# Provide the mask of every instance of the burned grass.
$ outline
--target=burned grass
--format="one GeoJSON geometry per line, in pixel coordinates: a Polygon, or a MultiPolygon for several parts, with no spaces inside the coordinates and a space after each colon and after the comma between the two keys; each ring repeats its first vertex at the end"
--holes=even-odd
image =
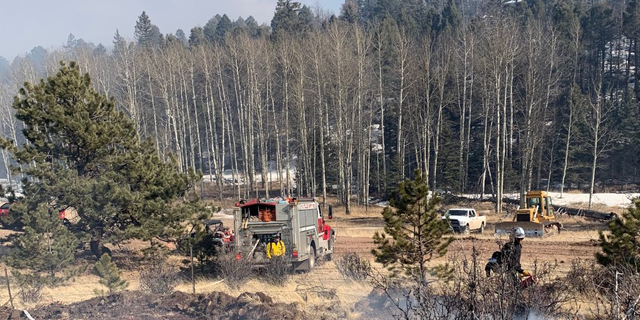
{"type": "Polygon", "coordinates": [[[236,298],[226,294],[217,292],[195,295],[178,292],[168,295],[147,294],[140,292],[123,292],[105,297],[98,297],[88,300],[68,305],[56,303],[32,311],[31,315],[37,319],[67,320],[76,319],[101,319],[105,320],[126,319],[154,320],[167,319],[181,320],[192,319],[306,319],[306,313],[293,304],[277,303],[263,293],[244,293],[236,298]]]}

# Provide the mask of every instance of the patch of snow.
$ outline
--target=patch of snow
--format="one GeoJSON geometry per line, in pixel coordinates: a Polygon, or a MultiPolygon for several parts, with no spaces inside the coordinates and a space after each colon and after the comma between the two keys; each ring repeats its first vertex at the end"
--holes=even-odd
{"type": "MultiPolygon", "coordinates": [[[[239,172],[239,176],[236,176],[236,180],[239,182],[234,181],[234,176],[232,170],[227,169],[223,172],[222,177],[223,175],[224,184],[234,184],[238,183],[241,185],[245,184],[248,179],[249,175],[239,172]]],[[[267,173],[267,181],[274,182],[278,181],[278,169],[270,169],[267,173]]],[[[293,164],[289,168],[290,182],[292,185],[296,185],[294,180],[297,173],[297,167],[293,164]]],[[[216,174],[208,174],[203,176],[203,180],[207,182],[212,182],[216,180],[216,174]]],[[[260,171],[256,171],[254,179],[256,183],[262,183],[262,176],[260,171]]],[[[282,172],[282,176],[286,181],[286,174],[287,170],[283,168],[282,172]]]]}
{"type": "Polygon", "coordinates": [[[376,203],[375,202],[375,206],[382,207],[387,207],[389,205],[389,201],[381,201],[376,203]]]}
{"type": "Polygon", "coordinates": [[[214,218],[221,219],[229,219],[233,220],[234,218],[234,217],[233,213],[234,209],[224,209],[219,212],[214,213],[213,216],[214,218]]]}
{"type": "MultiPolygon", "coordinates": [[[[640,193],[599,193],[594,193],[592,199],[592,204],[602,204],[613,207],[621,207],[625,208],[632,204],[632,199],[640,197],[640,193]]],[[[588,204],[589,200],[589,193],[584,193],[577,194],[571,193],[564,193],[562,199],[559,192],[550,192],[550,195],[554,204],[561,205],[568,205],[574,203],[581,203],[588,204]]]]}
{"type": "MultiPolygon", "coordinates": [[[[592,199],[592,204],[599,204],[608,206],[625,208],[632,204],[632,199],[640,197],[640,193],[594,193],[592,199]]],[[[564,193],[562,199],[559,192],[549,192],[553,205],[568,206],[574,204],[588,204],[589,200],[589,193],[564,193]]],[[[511,199],[519,199],[519,193],[509,193],[504,196],[511,199]]],[[[461,196],[475,199],[479,199],[479,194],[465,194],[461,196]]],[[[493,196],[485,193],[484,198],[489,198],[493,196]]]]}

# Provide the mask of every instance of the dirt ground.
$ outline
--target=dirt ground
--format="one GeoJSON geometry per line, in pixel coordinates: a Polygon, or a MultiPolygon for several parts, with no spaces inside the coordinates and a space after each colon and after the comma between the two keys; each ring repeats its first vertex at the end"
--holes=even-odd
{"type": "Polygon", "coordinates": [[[215,292],[205,295],[194,295],[178,292],[168,295],[156,295],[137,292],[124,292],[104,297],[97,297],[71,305],[53,304],[35,310],[30,314],[36,319],[98,319],[109,320],[113,319],[132,320],[145,320],[168,319],[180,320],[195,319],[307,319],[306,313],[294,305],[279,303],[274,303],[272,299],[261,293],[255,294],[245,293],[236,298],[223,293],[215,292]]]}
{"type": "MultiPolygon", "coordinates": [[[[275,287],[256,279],[251,280],[238,289],[232,289],[219,279],[199,279],[196,284],[196,294],[191,294],[191,284],[186,281],[176,287],[177,292],[169,296],[152,295],[139,292],[138,271],[134,268],[124,269],[124,278],[130,282],[128,291],[108,297],[95,296],[94,289],[99,288],[98,278],[90,274],[83,275],[64,287],[45,290],[43,300],[39,305],[23,304],[16,298],[16,308],[29,310],[35,319],[236,319],[306,319],[310,318],[329,319],[358,319],[363,317],[362,310],[358,310],[362,301],[366,301],[374,288],[368,283],[345,279],[337,270],[333,261],[352,251],[373,262],[371,250],[375,248],[372,237],[375,232],[382,232],[384,224],[381,215],[382,208],[373,206],[368,208],[356,207],[351,215],[347,216],[339,207],[334,210],[334,219],[327,222],[335,229],[337,237],[334,260],[320,264],[314,272],[306,274],[294,274],[283,287],[275,287]]],[[[592,261],[598,249],[598,231],[605,229],[604,223],[580,218],[560,217],[565,228],[560,234],[546,238],[526,238],[523,244],[522,263],[525,269],[535,270],[542,263],[555,264],[558,275],[566,274],[575,259],[592,261]]],[[[491,213],[490,205],[480,204],[475,208],[482,214],[487,215],[489,224],[484,234],[456,235],[447,255],[433,261],[434,265],[446,262],[452,259],[468,259],[474,247],[479,253],[478,260],[485,261],[508,239],[494,237],[492,225],[502,219],[491,213]]],[[[228,225],[232,225],[228,209],[217,215],[228,225]]],[[[139,250],[144,244],[134,242],[124,249],[132,251],[139,250]]],[[[0,290],[0,304],[8,300],[8,294],[0,290]]],[[[0,230],[0,237],[7,236],[6,232],[0,230]]],[[[383,267],[374,263],[374,268],[383,267]]],[[[6,319],[0,313],[0,320],[6,319]]]]}
{"type": "MultiPolygon", "coordinates": [[[[589,220],[581,217],[571,217],[565,216],[557,218],[563,225],[563,230],[558,234],[542,238],[528,238],[524,240],[521,262],[524,268],[534,270],[536,264],[547,263],[558,264],[557,269],[558,275],[563,275],[570,267],[572,261],[577,260],[592,261],[599,250],[598,242],[599,236],[598,232],[606,229],[605,222],[589,220]]],[[[383,232],[384,222],[379,213],[375,214],[376,210],[381,213],[381,208],[372,207],[363,213],[362,208],[349,217],[338,211],[334,220],[330,223],[338,235],[335,251],[338,256],[353,252],[373,260],[371,250],[375,248],[372,238],[375,232],[383,232]]],[[[508,218],[496,216],[491,210],[492,203],[481,203],[472,205],[481,214],[487,216],[488,226],[483,234],[473,233],[467,236],[461,235],[454,235],[454,242],[450,245],[448,253],[445,257],[434,260],[434,264],[443,263],[450,259],[464,257],[469,258],[474,247],[478,251],[480,261],[485,261],[509,239],[505,236],[499,237],[494,235],[494,224],[508,218]]]]}

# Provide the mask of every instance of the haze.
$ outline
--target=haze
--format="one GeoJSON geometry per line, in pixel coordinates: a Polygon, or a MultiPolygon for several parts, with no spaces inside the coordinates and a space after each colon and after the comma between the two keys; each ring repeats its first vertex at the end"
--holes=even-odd
{"type": "MultiPolygon", "coordinates": [[[[60,1],[42,0],[21,1],[17,0],[0,0],[0,56],[12,61],[15,56],[28,53],[33,47],[41,46],[47,49],[64,45],[70,33],[88,42],[101,43],[110,48],[116,29],[126,38],[132,39],[135,23],[142,11],[146,11],[154,24],[158,26],[163,34],[174,33],[181,28],[188,36],[190,29],[196,26],[204,26],[208,20],[217,14],[227,14],[233,21],[241,15],[244,19],[251,15],[260,23],[270,23],[274,13],[277,0],[120,0],[106,1],[84,0],[64,0],[60,1]]],[[[329,11],[338,12],[343,0],[297,0],[303,4],[313,7],[317,4],[329,11]]]]}

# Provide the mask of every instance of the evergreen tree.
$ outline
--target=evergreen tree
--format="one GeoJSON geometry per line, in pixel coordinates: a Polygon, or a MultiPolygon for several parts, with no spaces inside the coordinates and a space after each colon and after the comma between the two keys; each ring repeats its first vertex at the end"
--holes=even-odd
{"type": "Polygon", "coordinates": [[[451,31],[456,31],[462,19],[453,0],[448,0],[446,5],[442,13],[442,17],[440,30],[443,31],[447,28],[451,29],[451,31]]]}
{"type": "Polygon", "coordinates": [[[374,243],[378,246],[372,252],[378,262],[392,270],[400,269],[420,283],[425,283],[429,271],[427,263],[434,257],[440,257],[446,254],[448,245],[452,242],[453,238],[445,236],[450,231],[447,221],[442,219],[436,208],[439,202],[438,197],[430,197],[426,177],[418,170],[415,174],[415,180],[408,180],[400,183],[397,190],[390,195],[390,205],[383,210],[383,217],[385,222],[384,233],[375,232],[374,243]]]}
{"type": "Polygon", "coordinates": [[[178,29],[175,34],[178,39],[185,45],[188,44],[188,40],[185,33],[182,29],[178,29]]]}
{"type": "Polygon", "coordinates": [[[94,273],[100,278],[99,283],[106,287],[107,291],[95,289],[95,293],[99,295],[110,294],[126,289],[128,286],[128,282],[121,278],[121,274],[119,270],[116,265],[108,254],[103,254],[94,266],[94,273]]]}
{"type": "Polygon", "coordinates": [[[237,20],[232,24],[234,24],[234,28],[246,28],[247,26],[245,21],[246,20],[241,17],[243,16],[239,16],[237,20]]]}
{"type": "Polygon", "coordinates": [[[64,46],[65,49],[70,49],[76,46],[76,43],[77,41],[75,37],[72,33],[70,33],[67,40],[66,44],[64,46]]]}
{"type": "Polygon", "coordinates": [[[135,38],[140,45],[155,47],[159,46],[162,42],[162,35],[158,27],[151,23],[149,16],[148,16],[144,10],[139,17],[135,27],[134,34],[135,38]]]}
{"type": "Polygon", "coordinates": [[[640,199],[635,199],[630,207],[623,214],[622,218],[613,220],[608,223],[610,234],[606,235],[602,232],[600,232],[601,247],[603,252],[596,254],[597,261],[604,266],[611,266],[636,272],[640,272],[640,199]]]}
{"type": "Polygon", "coordinates": [[[629,54],[629,58],[627,62],[629,65],[626,70],[631,71],[631,65],[635,66],[634,73],[635,81],[633,82],[637,85],[634,86],[636,97],[640,99],[640,81],[640,72],[638,72],[638,68],[640,68],[640,47],[638,43],[640,40],[640,5],[637,0],[631,0],[628,4],[623,17],[623,34],[631,40],[629,51],[633,52],[633,59],[631,54],[629,54]]]}
{"type": "Polygon", "coordinates": [[[214,43],[216,40],[216,32],[219,21],[223,18],[219,15],[216,15],[216,16],[210,19],[205,25],[202,29],[204,36],[209,43],[214,43]]]}
{"type": "Polygon", "coordinates": [[[117,29],[115,34],[114,37],[113,44],[114,46],[113,51],[113,55],[114,57],[118,57],[122,55],[125,51],[127,47],[127,43],[125,39],[119,34],[119,30],[117,29]]]}
{"type": "Polygon", "coordinates": [[[614,121],[615,121],[617,134],[610,159],[607,170],[609,179],[613,180],[617,180],[621,183],[633,183],[638,177],[637,169],[640,164],[640,127],[640,104],[636,98],[632,88],[629,87],[625,92],[625,95],[621,102],[620,106],[615,109],[614,121]]]}
{"type": "Polygon", "coordinates": [[[29,179],[24,184],[25,198],[22,203],[25,207],[22,220],[27,228],[37,229],[38,220],[31,217],[43,213],[42,204],[49,204],[51,213],[55,209],[75,208],[79,220],[71,229],[81,241],[90,241],[92,251],[96,257],[102,256],[104,242],[118,243],[134,237],[149,241],[158,237],[171,237],[181,233],[180,221],[193,212],[190,207],[198,202],[182,202],[178,205],[173,205],[176,199],[184,197],[198,178],[195,173],[181,174],[173,162],[168,163],[160,159],[154,145],[148,140],[140,141],[132,121],[115,109],[114,101],[94,91],[89,75],[81,75],[78,66],[73,62],[68,66],[63,63],[59,72],[55,75],[34,85],[26,83],[15,99],[13,106],[16,110],[16,118],[24,123],[23,133],[27,141],[20,149],[10,141],[2,139],[2,146],[10,151],[29,179]]]}
{"type": "Polygon", "coordinates": [[[250,16],[245,20],[245,23],[247,27],[248,33],[252,36],[257,36],[259,27],[259,25],[255,19],[254,17],[250,16]]]}
{"type": "Polygon", "coordinates": [[[346,0],[341,8],[340,19],[349,23],[359,23],[360,19],[360,7],[357,0],[346,0]]]}
{"type": "Polygon", "coordinates": [[[459,142],[456,138],[459,134],[453,130],[456,127],[454,122],[450,120],[445,120],[441,134],[441,152],[439,156],[438,164],[440,168],[438,168],[438,189],[442,189],[446,191],[456,192],[460,192],[460,178],[458,150],[459,142]]]}
{"type": "Polygon", "coordinates": [[[308,6],[304,5],[300,10],[298,14],[299,24],[300,22],[300,28],[298,34],[305,36],[311,31],[312,31],[314,27],[313,23],[314,19],[314,15],[311,10],[308,6]]]}
{"type": "Polygon", "coordinates": [[[103,56],[107,54],[107,50],[105,46],[100,43],[93,51],[94,55],[99,56],[103,56]]]}
{"type": "MultiPolygon", "coordinates": [[[[598,3],[591,8],[587,16],[583,19],[584,41],[589,51],[589,60],[592,68],[591,73],[599,72],[599,74],[604,75],[605,71],[607,45],[614,37],[617,27],[617,19],[611,7],[608,3],[598,3]]],[[[603,90],[609,85],[602,84],[603,90]]]]}
{"type": "Polygon", "coordinates": [[[22,285],[26,285],[38,282],[46,286],[57,286],[74,275],[76,269],[71,267],[75,257],[74,255],[78,240],[63,223],[59,216],[59,208],[46,197],[35,195],[36,199],[27,203],[22,202],[12,205],[11,214],[22,217],[22,222],[26,225],[21,235],[17,237],[13,243],[16,249],[5,260],[8,265],[13,268],[12,274],[22,285]],[[34,206],[34,201],[42,201],[32,210],[28,210],[29,206],[34,206]]]}
{"type": "Polygon", "coordinates": [[[194,47],[203,44],[207,41],[205,35],[203,31],[203,28],[199,27],[195,27],[191,29],[190,34],[189,40],[188,42],[191,47],[194,47]]]}
{"type": "Polygon", "coordinates": [[[293,35],[300,31],[301,23],[298,14],[301,8],[301,3],[289,0],[278,0],[276,7],[276,11],[271,22],[272,33],[275,40],[286,34],[293,35]]]}
{"type": "Polygon", "coordinates": [[[233,31],[234,26],[233,25],[233,24],[226,14],[222,16],[222,17],[218,23],[216,29],[216,40],[220,42],[224,42],[225,41],[225,37],[227,33],[233,31]]]}
{"type": "Polygon", "coordinates": [[[640,5],[637,0],[631,0],[628,4],[623,16],[623,26],[624,34],[630,39],[637,41],[640,37],[640,5]]]}
{"type": "Polygon", "coordinates": [[[364,19],[366,21],[374,22],[383,20],[388,15],[395,16],[398,12],[398,7],[400,2],[396,0],[366,0],[361,3],[361,15],[364,19]]]}
{"type": "Polygon", "coordinates": [[[37,46],[32,49],[26,57],[27,60],[31,61],[31,62],[35,69],[36,75],[40,76],[46,74],[46,66],[48,51],[41,46],[37,46]]]}

